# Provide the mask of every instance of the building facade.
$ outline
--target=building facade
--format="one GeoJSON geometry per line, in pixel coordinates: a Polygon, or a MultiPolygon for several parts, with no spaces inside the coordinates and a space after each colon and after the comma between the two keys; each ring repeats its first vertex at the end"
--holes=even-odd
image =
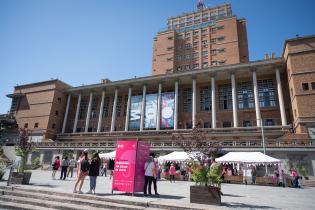
{"type": "Polygon", "coordinates": [[[161,154],[176,150],[182,150],[178,141],[172,138],[180,133],[187,141],[192,137],[192,128],[199,127],[205,134],[204,145],[218,145],[224,153],[230,151],[263,151],[263,136],[267,154],[282,159],[288,164],[296,163],[304,165],[309,175],[315,175],[315,35],[285,40],[282,57],[249,62],[245,20],[240,20],[233,16],[230,5],[226,4],[213,8],[200,7],[196,12],[169,18],[167,30],[159,33],[154,42],[153,63],[152,76],[116,81],[104,80],[98,84],[72,87],[58,80],[30,84],[15,87],[14,93],[8,96],[12,98],[12,110],[20,127],[29,127],[36,135],[38,152],[29,157],[38,156],[43,163],[50,164],[55,155],[60,155],[65,151],[72,151],[75,156],[77,151],[87,148],[99,151],[114,151],[117,139],[125,139],[136,138],[151,144],[151,150],[161,154]]]}
{"type": "Polygon", "coordinates": [[[224,4],[213,8],[200,7],[197,11],[180,15],[175,17],[170,17],[167,22],[168,26],[166,30],[160,31],[154,39],[153,50],[152,75],[171,73],[181,71],[194,70],[216,66],[241,63],[245,63],[249,61],[247,36],[245,19],[239,19],[232,13],[231,4],[224,4]]]}

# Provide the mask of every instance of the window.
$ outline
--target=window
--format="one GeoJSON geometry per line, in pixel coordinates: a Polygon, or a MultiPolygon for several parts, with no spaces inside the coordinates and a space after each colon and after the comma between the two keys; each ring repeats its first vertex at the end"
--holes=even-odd
{"type": "Polygon", "coordinates": [[[127,110],[128,99],[128,95],[125,95],[124,100],[124,116],[126,116],[127,110]]]}
{"type": "Polygon", "coordinates": [[[97,101],[95,97],[92,101],[91,112],[90,117],[91,119],[95,119],[97,114],[96,115],[97,111],[97,101]]]}
{"type": "Polygon", "coordinates": [[[116,111],[116,115],[118,118],[121,114],[122,100],[122,96],[118,96],[117,98],[116,111]]]}
{"type": "Polygon", "coordinates": [[[186,60],[190,60],[190,55],[188,55],[190,54],[186,55],[186,60]]]}
{"type": "Polygon", "coordinates": [[[200,87],[200,111],[210,111],[211,109],[211,88],[210,86],[206,86],[204,87],[200,87]]]}
{"type": "Polygon", "coordinates": [[[216,42],[216,39],[210,39],[210,43],[213,44],[217,43],[216,42]]]}
{"type": "Polygon", "coordinates": [[[181,61],[182,59],[182,55],[178,55],[177,58],[178,61],[181,61]]]}
{"type": "Polygon", "coordinates": [[[81,120],[85,118],[86,116],[86,112],[88,104],[87,105],[87,100],[82,100],[80,104],[79,115],[79,119],[81,120]]]}
{"type": "Polygon", "coordinates": [[[186,88],[184,89],[183,90],[183,111],[186,112],[192,112],[192,89],[190,88],[186,88]]]}
{"type": "Polygon", "coordinates": [[[302,83],[302,88],[305,92],[305,90],[309,90],[309,88],[308,83],[302,83]]]}
{"type": "Polygon", "coordinates": [[[182,39],[183,38],[183,34],[182,36],[181,34],[177,36],[177,39],[182,39]]]}
{"type": "Polygon", "coordinates": [[[207,68],[208,66],[208,62],[203,62],[202,66],[203,68],[207,68]]]}
{"type": "Polygon", "coordinates": [[[57,99],[59,104],[61,104],[61,97],[57,97],[59,98],[57,99]]]}
{"type": "Polygon", "coordinates": [[[55,123],[53,124],[52,125],[52,129],[55,129],[56,125],[55,123]]]}
{"type": "Polygon", "coordinates": [[[58,116],[59,112],[57,109],[55,112],[55,116],[58,116]]]}
{"type": "Polygon", "coordinates": [[[211,123],[209,122],[204,122],[204,126],[202,127],[206,128],[210,128],[211,127],[211,123]]]}
{"type": "Polygon", "coordinates": [[[194,31],[194,36],[197,35],[199,35],[199,31],[194,31]]]}
{"type": "Polygon", "coordinates": [[[193,63],[193,68],[196,69],[200,68],[199,67],[199,63],[195,63],[194,65],[193,63]]]}
{"type": "Polygon", "coordinates": [[[207,29],[203,29],[201,34],[204,35],[208,34],[207,33],[207,29]]]}
{"type": "Polygon", "coordinates": [[[194,52],[193,56],[195,57],[193,58],[198,58],[199,57],[199,53],[198,52],[194,52]]]}
{"type": "Polygon", "coordinates": [[[34,124],[34,128],[38,128],[39,127],[39,123],[38,122],[34,124]]]}
{"type": "Polygon", "coordinates": [[[219,66],[220,65],[224,65],[226,62],[226,60],[220,60],[222,61],[218,61],[219,66]]]}
{"type": "Polygon", "coordinates": [[[201,46],[204,48],[207,48],[209,46],[206,44],[201,46]]]}
{"type": "Polygon", "coordinates": [[[105,97],[104,100],[103,111],[102,118],[104,118],[110,116],[109,107],[110,98],[109,97],[105,97]]]}
{"type": "Polygon", "coordinates": [[[274,126],[275,124],[274,119],[265,119],[264,122],[264,126],[274,126]]]}
{"type": "Polygon", "coordinates": [[[253,95],[252,82],[240,82],[242,83],[238,83],[237,92],[238,104],[238,108],[241,109],[250,109],[254,108],[254,99],[253,95]]]}
{"type": "Polygon", "coordinates": [[[276,106],[275,99],[275,92],[273,83],[274,82],[270,79],[266,80],[258,80],[258,87],[259,103],[260,107],[274,107],[276,106]]]}
{"type": "Polygon", "coordinates": [[[222,127],[225,128],[231,127],[231,122],[229,121],[225,121],[222,123],[222,127]]]}
{"type": "Polygon", "coordinates": [[[186,49],[190,49],[191,47],[190,43],[187,43],[185,46],[186,49]]]}
{"type": "Polygon", "coordinates": [[[221,53],[225,52],[225,48],[224,48],[217,49],[218,52],[221,53]]]}
{"type": "Polygon", "coordinates": [[[232,93],[231,84],[226,84],[224,85],[220,85],[219,88],[219,108],[222,110],[228,110],[232,109],[232,93]]]}
{"type": "Polygon", "coordinates": [[[190,41],[190,37],[186,37],[185,39],[187,43],[188,42],[190,41]]]}
{"type": "Polygon", "coordinates": [[[217,38],[218,41],[222,41],[225,40],[225,37],[223,36],[217,38]]]}
{"type": "Polygon", "coordinates": [[[24,126],[24,128],[28,128],[28,123],[25,123],[24,126]]]}
{"type": "Polygon", "coordinates": [[[251,127],[252,126],[251,121],[245,120],[243,122],[243,127],[251,127]]]}
{"type": "Polygon", "coordinates": [[[216,55],[217,51],[216,49],[212,49],[211,51],[211,55],[216,55]]]}
{"type": "Polygon", "coordinates": [[[202,51],[202,57],[204,57],[208,56],[208,51],[202,51]]]}
{"type": "Polygon", "coordinates": [[[216,32],[216,28],[210,28],[210,33],[215,33],[216,32]]]}
{"type": "Polygon", "coordinates": [[[185,35],[186,39],[188,37],[190,37],[190,33],[188,31],[185,35]]]}
{"type": "Polygon", "coordinates": [[[204,45],[208,44],[207,43],[207,40],[203,40],[202,43],[204,45]]]}
{"type": "Polygon", "coordinates": [[[223,30],[224,29],[224,25],[220,26],[219,27],[218,25],[217,30],[223,30]]]}
{"type": "Polygon", "coordinates": [[[198,46],[198,41],[194,41],[193,44],[194,46],[198,46]]]}
{"type": "Polygon", "coordinates": [[[313,82],[311,83],[312,89],[313,90],[315,90],[315,82],[313,82]]]}
{"type": "Polygon", "coordinates": [[[169,36],[168,39],[169,40],[173,40],[173,36],[169,36]]]}
{"type": "Polygon", "coordinates": [[[182,49],[182,45],[180,43],[177,48],[179,50],[181,50],[182,49]]]}

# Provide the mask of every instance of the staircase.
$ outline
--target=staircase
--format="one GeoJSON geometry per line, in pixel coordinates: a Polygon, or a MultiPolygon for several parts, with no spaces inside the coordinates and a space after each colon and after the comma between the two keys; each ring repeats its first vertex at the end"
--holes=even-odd
{"type": "Polygon", "coordinates": [[[149,202],[125,200],[110,198],[110,196],[101,196],[77,194],[56,192],[52,191],[30,189],[18,187],[8,187],[0,186],[0,209],[29,210],[42,210],[46,209],[51,210],[59,209],[66,210],[96,210],[113,209],[134,210],[139,209],[143,210],[172,209],[182,209],[186,210],[190,209],[197,210],[209,208],[209,206],[200,205],[165,203],[154,201],[149,202]]]}

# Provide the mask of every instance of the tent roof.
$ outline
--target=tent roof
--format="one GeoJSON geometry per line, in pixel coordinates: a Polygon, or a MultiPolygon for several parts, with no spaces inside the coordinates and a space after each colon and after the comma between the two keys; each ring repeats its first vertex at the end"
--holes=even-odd
{"type": "Polygon", "coordinates": [[[279,163],[282,161],[281,160],[271,157],[260,152],[230,152],[225,155],[219,158],[215,158],[218,163],[243,163],[262,164],[275,163],[279,163]]]}
{"type": "Polygon", "coordinates": [[[162,156],[161,155],[158,159],[159,162],[162,163],[160,162],[171,161],[178,162],[185,161],[191,158],[189,156],[186,152],[177,152],[175,151],[167,155],[162,156]]]}
{"type": "Polygon", "coordinates": [[[105,153],[100,153],[99,156],[100,158],[107,159],[115,159],[116,155],[116,151],[111,151],[113,152],[105,153]]]}

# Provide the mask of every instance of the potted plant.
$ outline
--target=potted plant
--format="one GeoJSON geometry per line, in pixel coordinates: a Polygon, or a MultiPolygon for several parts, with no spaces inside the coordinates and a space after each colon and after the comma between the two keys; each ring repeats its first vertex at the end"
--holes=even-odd
{"type": "Polygon", "coordinates": [[[19,132],[18,141],[16,147],[16,154],[21,157],[21,161],[19,167],[17,168],[17,172],[13,172],[12,175],[12,182],[16,184],[29,184],[30,179],[32,174],[30,171],[26,171],[26,163],[28,154],[34,151],[34,147],[32,143],[29,140],[28,130],[20,127],[19,132]]]}
{"type": "Polygon", "coordinates": [[[205,132],[201,129],[197,127],[192,130],[192,134],[188,136],[184,136],[183,134],[179,134],[173,137],[182,148],[191,155],[192,163],[194,163],[192,167],[192,179],[195,183],[195,185],[190,186],[190,202],[193,203],[210,204],[221,205],[221,188],[220,169],[219,165],[214,160],[218,153],[220,149],[218,145],[205,141],[206,137],[205,132]],[[209,160],[213,160],[211,164],[209,160]]]}

